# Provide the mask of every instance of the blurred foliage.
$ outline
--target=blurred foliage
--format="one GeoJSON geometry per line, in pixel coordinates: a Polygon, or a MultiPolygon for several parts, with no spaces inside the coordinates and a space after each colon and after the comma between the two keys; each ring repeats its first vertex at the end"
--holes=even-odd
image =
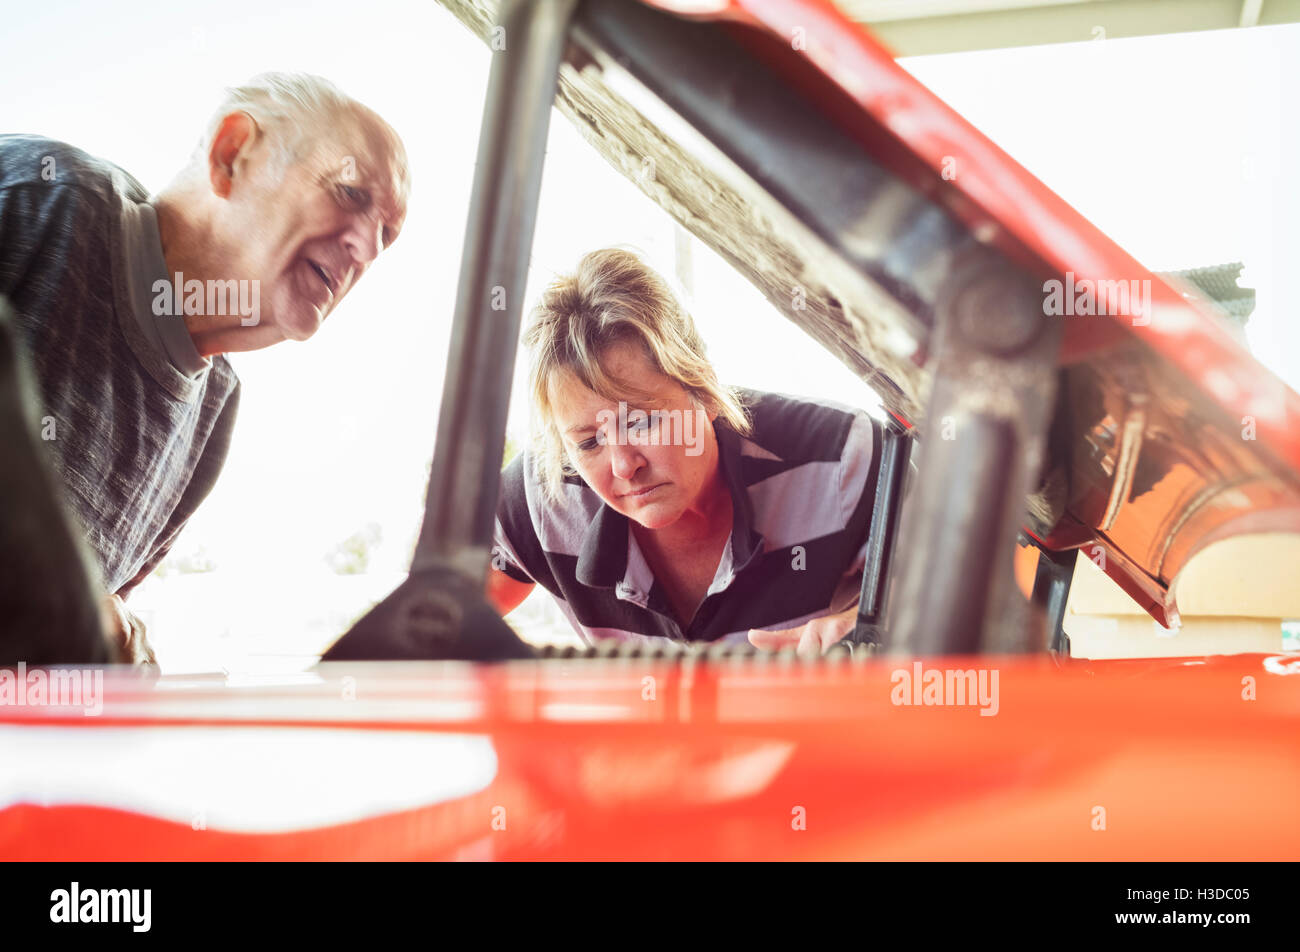
{"type": "Polygon", "coordinates": [[[159,564],[152,574],[157,577],[164,578],[181,575],[208,573],[216,570],[219,566],[211,556],[206,546],[200,544],[190,549],[181,551],[172,550],[159,564]]]}
{"type": "Polygon", "coordinates": [[[369,523],[343,541],[325,556],[325,561],[334,573],[340,575],[363,575],[369,570],[372,552],[382,540],[382,529],[378,523],[369,523]]]}
{"type": "Polygon", "coordinates": [[[522,450],[522,444],[518,441],[509,433],[507,432],[504,445],[502,461],[503,470],[522,450]]]}

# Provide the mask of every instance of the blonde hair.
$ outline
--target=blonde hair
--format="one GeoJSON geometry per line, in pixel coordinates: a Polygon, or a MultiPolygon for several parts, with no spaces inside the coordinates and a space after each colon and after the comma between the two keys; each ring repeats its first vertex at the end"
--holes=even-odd
{"type": "Polygon", "coordinates": [[[535,465],[541,485],[549,498],[558,499],[564,477],[575,473],[563,444],[551,398],[551,385],[560,374],[570,374],[594,393],[616,401],[635,391],[628,381],[614,379],[600,363],[611,343],[639,342],[652,365],[663,375],[677,382],[702,406],[739,434],[750,434],[750,419],[737,393],[721,384],[706,355],[706,347],[689,314],[682,308],[664,280],[632,252],[611,247],[585,254],[572,274],[559,277],[549,285],[530,317],[523,339],[530,356],[530,385],[536,419],[534,434],[535,465]]]}

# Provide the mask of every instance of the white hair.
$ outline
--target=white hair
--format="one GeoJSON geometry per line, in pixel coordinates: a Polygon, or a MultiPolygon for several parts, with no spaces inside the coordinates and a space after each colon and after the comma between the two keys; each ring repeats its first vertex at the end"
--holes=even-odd
{"type": "Polygon", "coordinates": [[[317,130],[330,127],[340,115],[357,109],[360,105],[331,82],[321,77],[302,73],[268,72],[255,76],[245,84],[227,89],[225,97],[212,117],[192,158],[197,163],[206,161],[207,154],[223,119],[234,112],[245,112],[255,120],[286,161],[298,158],[299,146],[317,130]]]}

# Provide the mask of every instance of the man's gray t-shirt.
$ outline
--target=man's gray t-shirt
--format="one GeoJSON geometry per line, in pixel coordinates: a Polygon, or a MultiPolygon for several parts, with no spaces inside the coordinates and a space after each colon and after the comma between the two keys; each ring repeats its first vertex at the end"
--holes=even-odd
{"type": "Polygon", "coordinates": [[[18,331],[38,378],[43,437],[62,481],[64,502],[79,519],[97,559],[106,591],[126,594],[156,566],[214,484],[227,455],[239,398],[239,382],[227,359],[218,355],[208,362],[175,346],[184,341],[164,325],[148,334],[139,309],[141,271],[161,259],[161,249],[139,248],[141,236],[150,236],[146,190],[122,169],[60,142],[33,136],[0,134],[0,294],[8,298],[17,316],[18,331]]]}
{"type": "Polygon", "coordinates": [[[147,203],[124,202],[122,208],[123,261],[126,267],[130,310],[153,350],[164,353],[176,369],[187,377],[195,378],[209,369],[211,361],[199,355],[184,321],[166,308],[154,306],[157,282],[172,283],[173,277],[168,271],[162,248],[155,207],[147,203]]]}

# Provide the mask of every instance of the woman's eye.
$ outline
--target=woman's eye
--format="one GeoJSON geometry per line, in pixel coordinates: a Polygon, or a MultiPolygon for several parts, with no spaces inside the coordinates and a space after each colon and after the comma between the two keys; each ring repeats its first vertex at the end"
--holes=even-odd
{"type": "Polygon", "coordinates": [[[368,202],[368,196],[365,191],[345,184],[341,184],[337,186],[338,193],[344,201],[356,207],[364,207],[368,202]]]}
{"type": "Polygon", "coordinates": [[[649,414],[644,411],[636,410],[628,414],[628,426],[629,430],[641,431],[649,428],[652,422],[649,414]]]}

